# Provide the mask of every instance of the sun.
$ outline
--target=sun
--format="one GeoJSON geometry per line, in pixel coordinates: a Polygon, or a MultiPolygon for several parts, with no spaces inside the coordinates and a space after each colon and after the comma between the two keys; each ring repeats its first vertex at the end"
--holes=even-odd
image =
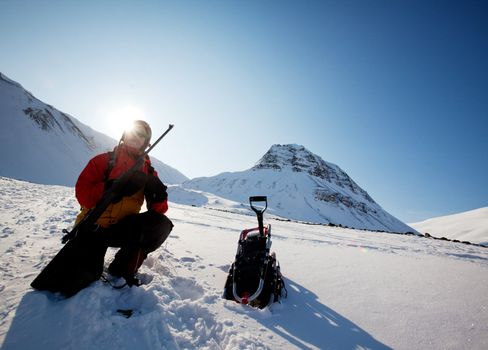
{"type": "Polygon", "coordinates": [[[111,136],[117,139],[121,137],[124,131],[131,126],[131,123],[135,120],[145,120],[145,114],[143,110],[139,107],[135,105],[127,105],[116,108],[108,113],[106,119],[107,129],[110,130],[110,136],[111,136]]]}

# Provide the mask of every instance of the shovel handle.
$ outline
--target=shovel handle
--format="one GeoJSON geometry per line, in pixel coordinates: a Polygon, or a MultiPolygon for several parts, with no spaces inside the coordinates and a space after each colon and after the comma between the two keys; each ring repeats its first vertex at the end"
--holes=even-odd
{"type": "Polygon", "coordinates": [[[257,213],[264,213],[267,208],[267,197],[265,196],[251,196],[249,198],[251,209],[257,213]],[[255,207],[253,203],[255,203],[256,202],[265,202],[265,205],[263,209],[259,209],[255,207]]]}

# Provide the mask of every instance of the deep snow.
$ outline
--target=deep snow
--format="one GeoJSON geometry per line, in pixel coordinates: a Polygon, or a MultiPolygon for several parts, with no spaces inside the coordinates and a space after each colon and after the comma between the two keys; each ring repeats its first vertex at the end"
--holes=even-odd
{"type": "MultiPolygon", "coordinates": [[[[241,229],[257,226],[253,216],[222,211],[227,205],[234,211],[233,203],[210,196],[206,202],[220,204],[219,210],[172,203],[168,215],[176,225],[166,244],[148,258],[140,271],[153,280],[145,286],[115,290],[99,281],[66,301],[49,293],[33,291],[28,284],[60,248],[61,229],[70,226],[78,210],[73,188],[33,184],[0,177],[0,297],[3,302],[0,312],[0,343],[3,349],[260,349],[488,349],[488,249],[480,247],[408,236],[279,221],[264,217],[273,227],[273,248],[281,264],[288,290],[288,298],[264,310],[258,310],[220,299],[228,268],[235,254],[236,242],[241,229]],[[130,308],[136,311],[131,318],[122,317],[116,310],[130,308]]],[[[204,201],[205,193],[198,193],[199,198],[183,193],[178,201],[204,201]]]]}

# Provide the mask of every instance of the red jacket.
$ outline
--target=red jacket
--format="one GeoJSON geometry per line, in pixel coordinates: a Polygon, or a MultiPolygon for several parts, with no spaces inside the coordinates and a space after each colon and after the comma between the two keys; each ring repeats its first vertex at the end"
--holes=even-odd
{"type": "MultiPolygon", "coordinates": [[[[82,211],[76,220],[79,221],[86,213],[87,209],[93,208],[101,198],[105,189],[106,181],[116,179],[132,167],[137,159],[127,149],[124,145],[120,145],[114,150],[115,154],[115,162],[109,174],[106,173],[109,167],[110,159],[110,153],[106,153],[100,154],[91,159],[81,173],[75,186],[75,193],[78,201],[82,207],[82,211]]],[[[124,217],[128,215],[140,212],[144,199],[144,188],[130,197],[122,197],[122,200],[109,206],[97,222],[100,225],[105,227],[117,222],[124,217]]],[[[168,210],[168,204],[167,199],[161,202],[147,202],[147,209],[163,214],[168,210]]],[[[143,165],[141,170],[149,176],[157,176],[157,172],[152,167],[148,156],[143,165]]]]}

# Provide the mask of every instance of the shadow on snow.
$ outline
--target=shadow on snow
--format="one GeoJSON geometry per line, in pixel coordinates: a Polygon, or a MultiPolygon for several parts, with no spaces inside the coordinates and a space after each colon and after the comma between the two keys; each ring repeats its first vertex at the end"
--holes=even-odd
{"type": "Polygon", "coordinates": [[[47,292],[29,291],[24,295],[19,304],[2,346],[2,350],[19,349],[130,349],[158,349],[162,348],[177,349],[172,336],[167,327],[161,323],[161,317],[156,305],[157,301],[155,296],[138,288],[133,288],[122,291],[116,291],[101,285],[95,285],[81,291],[69,299],[65,299],[57,295],[47,292]],[[120,309],[131,309],[135,307],[134,315],[130,318],[126,318],[115,310],[120,309]]]}
{"type": "Polygon", "coordinates": [[[322,349],[390,349],[392,348],[375,339],[368,333],[352,322],[318,301],[317,296],[309,290],[286,278],[288,298],[283,300],[283,306],[273,307],[273,317],[256,320],[297,347],[303,349],[310,349],[315,347],[322,349]]]}
{"type": "MultiPolygon", "coordinates": [[[[137,317],[126,319],[115,314],[116,309],[126,305],[127,301],[124,297],[117,301],[113,300],[117,293],[105,288],[96,288],[90,292],[90,288],[79,293],[87,295],[71,298],[69,302],[49,293],[29,292],[22,298],[4,342],[2,349],[83,348],[130,348],[153,349],[162,347],[177,348],[168,329],[161,329],[160,318],[150,317],[146,320],[140,319],[150,315],[155,305],[145,305],[147,310],[137,317]],[[134,334],[145,334],[149,332],[157,338],[141,342],[140,337],[134,338],[134,334]],[[80,312],[91,314],[84,316],[84,320],[90,323],[80,322],[80,312]],[[104,299],[110,300],[109,305],[105,305],[104,299]],[[107,315],[111,310],[114,314],[107,315]]],[[[282,305],[273,304],[271,317],[265,317],[259,312],[245,313],[296,347],[302,349],[391,349],[355,324],[320,302],[315,294],[297,283],[286,279],[288,294],[282,305]]],[[[129,290],[128,300],[134,301],[138,296],[129,290]]]]}

